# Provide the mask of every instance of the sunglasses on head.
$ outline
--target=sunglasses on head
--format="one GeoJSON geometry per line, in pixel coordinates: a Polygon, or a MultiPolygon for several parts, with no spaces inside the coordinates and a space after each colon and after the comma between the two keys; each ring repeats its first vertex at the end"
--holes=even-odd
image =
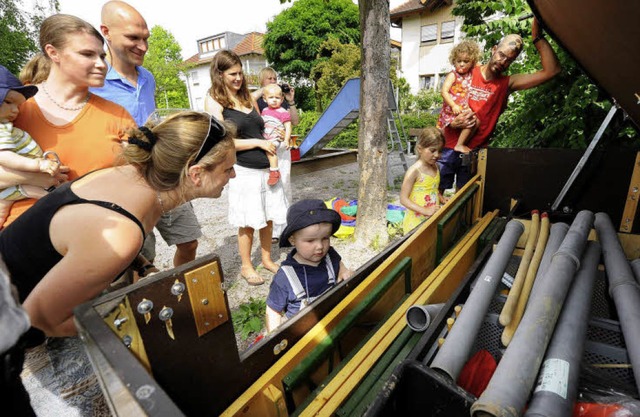
{"type": "Polygon", "coordinates": [[[210,120],[209,128],[205,138],[193,162],[194,164],[198,162],[203,157],[217,144],[226,136],[226,130],[223,124],[214,117],[209,114],[210,120]]]}

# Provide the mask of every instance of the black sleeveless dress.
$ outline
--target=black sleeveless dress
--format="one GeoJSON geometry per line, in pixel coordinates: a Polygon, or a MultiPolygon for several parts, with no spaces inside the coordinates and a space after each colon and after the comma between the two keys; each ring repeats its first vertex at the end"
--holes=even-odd
{"type": "MultiPolygon", "coordinates": [[[[222,112],[224,120],[229,121],[235,124],[238,131],[237,139],[263,139],[264,122],[262,118],[254,108],[250,113],[245,113],[236,109],[224,108],[222,112]]],[[[248,150],[240,151],[236,152],[237,164],[245,168],[258,169],[269,168],[269,162],[267,157],[265,151],[260,148],[253,148],[248,150]]]]}
{"type": "Polygon", "coordinates": [[[17,288],[21,304],[40,281],[62,258],[53,246],[49,234],[49,228],[52,218],[61,207],[73,204],[94,204],[116,212],[130,219],[137,224],[141,231],[144,240],[145,234],[144,229],[140,221],[132,214],[116,204],[97,200],[87,200],[79,197],[71,189],[72,181],[64,184],[45,197],[41,199],[0,233],[0,253],[10,273],[12,282],[17,288]]]}

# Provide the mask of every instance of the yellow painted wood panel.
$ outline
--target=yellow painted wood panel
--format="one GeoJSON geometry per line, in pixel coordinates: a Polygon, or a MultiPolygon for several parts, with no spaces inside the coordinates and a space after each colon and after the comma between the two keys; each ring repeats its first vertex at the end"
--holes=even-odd
{"type": "Polygon", "coordinates": [[[634,220],[637,212],[638,200],[640,197],[640,152],[638,152],[636,158],[632,175],[630,182],[629,189],[619,231],[622,232],[630,233],[632,229],[634,220]]]}
{"type": "Polygon", "coordinates": [[[354,289],[333,309],[318,323],[311,329],[266,372],[242,394],[223,412],[222,416],[253,416],[260,417],[275,416],[276,414],[262,414],[257,399],[266,386],[272,384],[280,388],[282,378],[292,370],[305,356],[311,352],[346,315],[362,301],[366,296],[393,268],[399,260],[409,255],[412,259],[412,282],[418,282],[416,276],[421,280],[428,276],[433,269],[435,253],[435,236],[437,228],[437,224],[441,219],[456,202],[465,195],[479,176],[476,176],[451,199],[449,203],[421,225],[413,234],[368,277],[354,289]]]}
{"type": "Polygon", "coordinates": [[[365,375],[394,341],[397,336],[406,326],[404,315],[408,307],[415,304],[425,304],[431,302],[432,295],[443,282],[453,277],[453,270],[458,273],[457,279],[461,280],[466,271],[456,265],[464,258],[468,262],[472,262],[476,255],[477,241],[480,235],[496,215],[498,211],[488,214],[476,225],[462,243],[448,256],[410,297],[394,312],[390,318],[368,341],[327,385],[300,415],[302,416],[331,415],[342,403],[359,383],[361,377],[365,375]]]}
{"type": "Polygon", "coordinates": [[[200,337],[229,320],[222,285],[222,278],[218,261],[214,261],[201,267],[185,273],[184,277],[196,327],[200,337]]]}

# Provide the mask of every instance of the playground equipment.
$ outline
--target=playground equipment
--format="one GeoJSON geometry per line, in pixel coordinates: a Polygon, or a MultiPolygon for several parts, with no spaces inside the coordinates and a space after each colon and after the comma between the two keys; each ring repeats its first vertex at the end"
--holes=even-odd
{"type": "MultiPolygon", "coordinates": [[[[358,117],[360,108],[360,78],[352,78],[347,81],[304,139],[299,148],[301,157],[314,155],[358,117]]],[[[405,171],[409,168],[404,155],[408,149],[408,142],[401,119],[398,113],[398,107],[391,83],[389,83],[389,93],[388,97],[389,111],[387,118],[390,146],[390,152],[398,151],[401,163],[405,171]]]]}

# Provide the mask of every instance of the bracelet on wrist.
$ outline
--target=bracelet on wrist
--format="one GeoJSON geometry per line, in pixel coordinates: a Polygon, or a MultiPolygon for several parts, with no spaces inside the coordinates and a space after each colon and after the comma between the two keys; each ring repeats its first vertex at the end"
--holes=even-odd
{"type": "Polygon", "coordinates": [[[532,43],[535,45],[537,42],[543,39],[545,39],[544,35],[540,34],[542,35],[539,35],[534,39],[532,43]]]}
{"type": "Polygon", "coordinates": [[[293,102],[288,102],[289,106],[296,106],[296,102],[295,101],[293,102]]]}

